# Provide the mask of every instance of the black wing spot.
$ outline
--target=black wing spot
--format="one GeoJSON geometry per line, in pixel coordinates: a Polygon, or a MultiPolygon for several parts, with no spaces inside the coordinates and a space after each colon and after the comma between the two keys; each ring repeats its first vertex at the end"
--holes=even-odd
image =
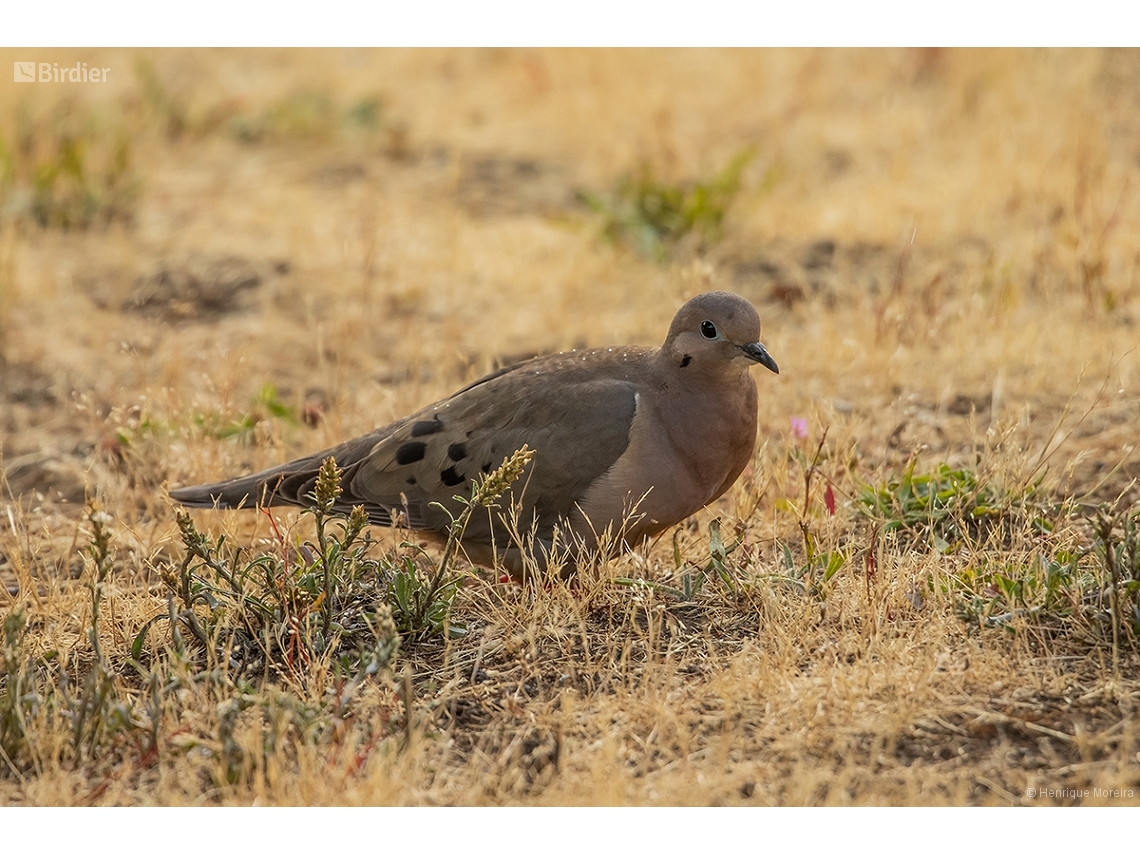
{"type": "Polygon", "coordinates": [[[443,430],[444,426],[441,420],[436,415],[432,420],[424,421],[418,421],[413,424],[411,430],[411,437],[417,437],[431,435],[439,432],[443,430]]]}
{"type": "Polygon", "coordinates": [[[681,368],[687,367],[691,363],[692,359],[691,355],[685,354],[680,364],[681,368]]]}
{"type": "Polygon", "coordinates": [[[441,482],[446,486],[451,487],[456,486],[462,483],[466,480],[464,475],[457,473],[453,465],[440,473],[441,482]]]}
{"type": "Polygon", "coordinates": [[[406,479],[406,483],[411,486],[417,485],[417,479],[413,476],[411,476],[406,479]]]}
{"type": "Polygon", "coordinates": [[[406,442],[399,447],[396,452],[396,462],[400,465],[406,465],[423,459],[425,455],[426,442],[406,442]]]}
{"type": "Polygon", "coordinates": [[[463,460],[466,456],[466,443],[452,443],[449,447],[447,453],[450,460],[457,462],[463,460]]]}
{"type": "Polygon", "coordinates": [[[487,462],[481,466],[481,471],[485,474],[490,474],[492,467],[492,462],[487,462]]]}

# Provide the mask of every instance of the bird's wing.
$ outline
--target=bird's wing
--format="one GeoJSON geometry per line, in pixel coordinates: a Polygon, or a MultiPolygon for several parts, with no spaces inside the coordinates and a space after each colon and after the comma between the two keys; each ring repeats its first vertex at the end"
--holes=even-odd
{"type": "MultiPolygon", "coordinates": [[[[343,471],[340,508],[363,505],[374,524],[391,525],[398,521],[412,528],[443,531],[461,506],[453,497],[470,495],[472,482],[487,475],[524,444],[535,451],[534,459],[514,489],[515,500],[542,528],[571,513],[590,485],[616,463],[628,446],[639,389],[630,368],[645,355],[638,349],[628,349],[622,356],[590,352],[541,357],[488,375],[446,399],[372,433],[272,469],[228,481],[171,491],[172,498],[190,507],[228,507],[282,505],[310,506],[320,461],[332,456],[343,471]]],[[[490,522],[473,519],[465,536],[474,541],[489,533],[490,522]]]]}

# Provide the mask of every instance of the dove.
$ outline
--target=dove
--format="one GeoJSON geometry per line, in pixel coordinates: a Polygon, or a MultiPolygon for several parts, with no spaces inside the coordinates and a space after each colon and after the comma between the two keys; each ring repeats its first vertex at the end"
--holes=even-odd
{"type": "Polygon", "coordinates": [[[189,508],[313,506],[316,475],[323,459],[333,457],[342,471],[337,510],[363,506],[372,525],[407,527],[442,543],[473,486],[524,445],[535,452],[523,472],[495,507],[474,510],[459,542],[472,563],[505,569],[517,580],[560,559],[566,569],[587,555],[627,550],[677,524],[726,493],[751,460],[757,436],[757,388],[750,369],[758,363],[777,375],[780,369],[760,340],[761,321],[754,307],[740,296],[718,290],[694,297],[679,308],[660,347],[619,346],[580,350],[536,357],[490,373],[444,399],[360,437],[268,470],[210,484],[173,489],[169,496],[189,508]]]}

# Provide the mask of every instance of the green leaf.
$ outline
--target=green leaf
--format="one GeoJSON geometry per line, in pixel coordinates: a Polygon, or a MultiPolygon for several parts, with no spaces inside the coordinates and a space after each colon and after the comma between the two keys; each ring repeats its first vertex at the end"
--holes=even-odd
{"type": "Polygon", "coordinates": [[[827,562],[823,577],[823,582],[828,582],[845,564],[846,558],[841,552],[837,551],[826,554],[827,562]]]}

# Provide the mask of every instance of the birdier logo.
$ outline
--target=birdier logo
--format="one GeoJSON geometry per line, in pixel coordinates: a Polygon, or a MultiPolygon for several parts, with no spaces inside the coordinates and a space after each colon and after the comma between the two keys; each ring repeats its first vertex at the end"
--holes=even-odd
{"type": "Polygon", "coordinates": [[[14,82],[21,83],[35,82],[76,83],[107,83],[110,67],[89,67],[85,62],[78,62],[73,66],[61,66],[57,63],[15,61],[14,66],[14,82]]]}

